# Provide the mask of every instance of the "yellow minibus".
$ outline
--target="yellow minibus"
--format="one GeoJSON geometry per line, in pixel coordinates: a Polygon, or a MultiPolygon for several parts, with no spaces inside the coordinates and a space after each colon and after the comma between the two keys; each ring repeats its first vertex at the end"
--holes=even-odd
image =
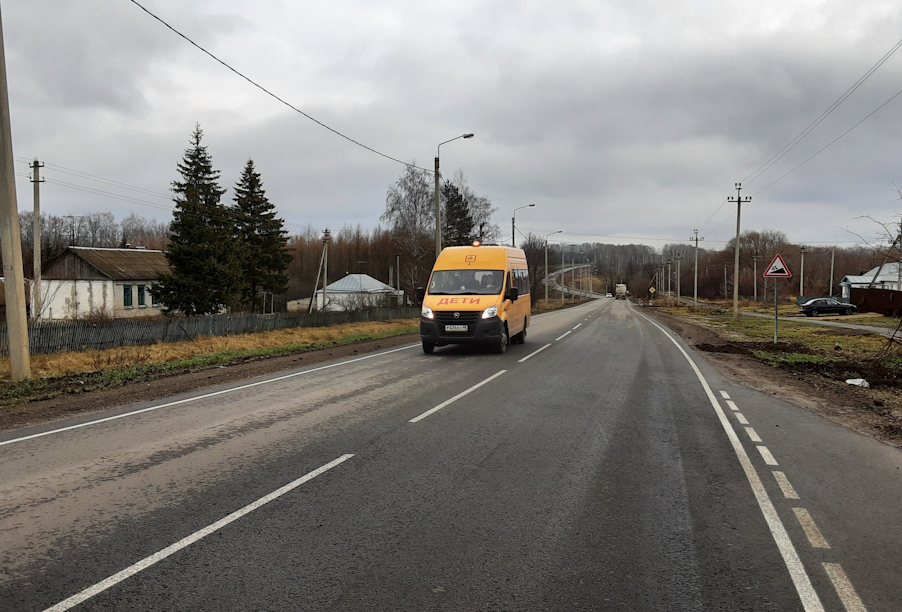
{"type": "Polygon", "coordinates": [[[475,241],[473,246],[444,248],[436,262],[427,287],[421,296],[422,302],[420,329],[423,351],[431,354],[435,347],[453,344],[489,344],[495,353],[504,353],[508,343],[522,344],[525,340],[531,314],[527,264],[524,250],[500,246],[481,246],[475,241]]]}

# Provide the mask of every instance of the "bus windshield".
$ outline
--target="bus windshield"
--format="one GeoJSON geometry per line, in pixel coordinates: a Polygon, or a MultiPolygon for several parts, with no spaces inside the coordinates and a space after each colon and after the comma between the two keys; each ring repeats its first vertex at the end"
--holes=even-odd
{"type": "Polygon", "coordinates": [[[435,270],[430,281],[428,293],[432,295],[496,295],[501,292],[504,282],[504,273],[500,270],[488,270],[467,269],[463,270],[435,270]]]}

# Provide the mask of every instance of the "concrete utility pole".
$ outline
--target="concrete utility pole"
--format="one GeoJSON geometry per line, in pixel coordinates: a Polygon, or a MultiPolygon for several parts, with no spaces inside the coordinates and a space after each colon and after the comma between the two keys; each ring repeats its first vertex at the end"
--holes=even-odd
{"type": "Polygon", "coordinates": [[[753,288],[754,296],[754,300],[757,304],[757,261],[759,256],[757,254],[753,256],[753,270],[754,290],[753,288]]]}
{"type": "MultiPolygon", "coordinates": [[[[833,297],[834,278],[835,260],[835,247],[831,253],[831,262],[830,283],[830,287],[829,296],[833,297]]],[[[897,270],[900,268],[897,266],[897,270]]],[[[897,285],[897,289],[898,287],[901,285],[897,285]]]]}
{"type": "Polygon", "coordinates": [[[667,286],[668,302],[672,297],[671,285],[672,277],[672,260],[668,258],[667,265],[667,286]]]}
{"type": "Polygon", "coordinates": [[[741,197],[741,191],[742,187],[741,183],[735,183],[735,187],[738,195],[734,198],[728,198],[728,201],[733,202],[737,204],[737,226],[735,240],[734,273],[733,306],[733,318],[738,319],[739,314],[738,297],[739,285],[738,278],[739,274],[740,256],[739,252],[740,246],[740,227],[741,203],[747,203],[751,201],[751,196],[741,197]]]}
{"type": "Polygon", "coordinates": [[[324,244],[323,263],[323,310],[325,310],[327,302],[327,287],[328,283],[327,279],[328,265],[328,245],[331,240],[331,231],[327,228],[324,232],[322,240],[324,244]]]}
{"type": "Polygon", "coordinates": [[[800,249],[801,260],[800,267],[800,283],[799,296],[800,298],[804,297],[804,260],[806,251],[806,247],[803,245],[800,249]]]}
{"type": "Polygon", "coordinates": [[[45,165],[34,159],[32,166],[33,172],[32,181],[34,185],[33,190],[33,204],[34,208],[33,217],[33,274],[32,297],[32,316],[33,320],[39,320],[42,308],[41,285],[41,236],[40,213],[40,183],[44,181],[39,176],[39,169],[45,165]]]}
{"type": "Polygon", "coordinates": [[[682,254],[680,253],[675,257],[677,265],[676,283],[677,289],[677,300],[679,301],[681,294],[681,264],[682,254]]]}
{"type": "Polygon", "coordinates": [[[23,264],[16,192],[6,66],[2,27],[0,20],[0,240],[7,311],[8,338],[12,381],[17,382],[31,378],[23,264]]]}
{"type": "Polygon", "coordinates": [[[695,255],[694,260],[695,265],[694,270],[694,303],[697,308],[698,304],[697,290],[698,280],[698,242],[704,240],[704,237],[698,237],[698,228],[694,230],[694,237],[690,238],[690,240],[695,242],[695,255]]]}

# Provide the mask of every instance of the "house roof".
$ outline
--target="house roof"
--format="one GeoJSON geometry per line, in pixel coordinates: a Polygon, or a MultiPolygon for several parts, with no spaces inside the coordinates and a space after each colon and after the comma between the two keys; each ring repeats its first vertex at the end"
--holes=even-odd
{"type": "Polygon", "coordinates": [[[161,273],[168,273],[170,269],[163,251],[157,250],[126,248],[100,248],[71,246],[67,247],[73,254],[82,259],[113,280],[144,280],[155,279],[161,273]]]}
{"type": "MultiPolygon", "coordinates": [[[[330,284],[326,288],[327,292],[346,293],[397,293],[396,289],[366,274],[351,274],[330,284]]],[[[316,293],[321,293],[321,289],[316,293]]]]}
{"type": "Polygon", "coordinates": [[[861,275],[846,275],[840,282],[840,284],[857,285],[874,283],[877,284],[884,282],[897,282],[899,273],[898,270],[899,264],[895,262],[890,263],[886,263],[880,271],[880,275],[875,279],[879,266],[875,267],[861,275]]]}

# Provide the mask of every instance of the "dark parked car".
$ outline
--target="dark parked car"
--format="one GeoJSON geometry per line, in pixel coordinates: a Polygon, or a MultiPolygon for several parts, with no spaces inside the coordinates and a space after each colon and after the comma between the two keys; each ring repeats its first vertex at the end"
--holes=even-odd
{"type": "Polygon", "coordinates": [[[825,298],[821,298],[808,301],[800,306],[799,312],[808,316],[816,316],[833,314],[836,315],[850,315],[857,312],[857,307],[852,304],[838,302],[837,300],[825,298]]]}

